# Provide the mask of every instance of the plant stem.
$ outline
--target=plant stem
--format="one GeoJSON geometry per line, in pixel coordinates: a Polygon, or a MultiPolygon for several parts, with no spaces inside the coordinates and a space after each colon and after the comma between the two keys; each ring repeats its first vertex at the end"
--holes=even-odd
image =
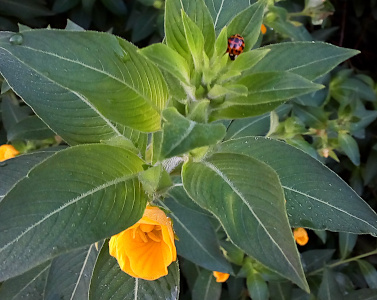
{"type": "Polygon", "coordinates": [[[341,260],[332,264],[326,266],[318,269],[307,274],[307,276],[311,276],[321,272],[326,268],[333,268],[343,264],[345,264],[371,255],[377,254],[377,249],[367,253],[362,254],[358,256],[353,257],[345,260],[341,260]]]}

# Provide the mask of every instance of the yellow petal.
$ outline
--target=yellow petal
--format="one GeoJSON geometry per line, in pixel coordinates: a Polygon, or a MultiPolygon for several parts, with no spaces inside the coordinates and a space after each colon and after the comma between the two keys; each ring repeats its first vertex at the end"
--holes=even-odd
{"type": "Polygon", "coordinates": [[[215,271],[213,271],[213,274],[216,279],[216,282],[224,282],[229,278],[230,274],[226,273],[219,272],[215,271]]]}
{"type": "Polygon", "coordinates": [[[0,162],[14,157],[19,154],[19,150],[18,152],[12,145],[9,145],[5,144],[0,146],[0,162]]]}
{"type": "Polygon", "coordinates": [[[295,228],[293,234],[294,234],[294,238],[297,244],[300,244],[298,245],[302,246],[306,245],[309,240],[309,238],[307,232],[304,228],[295,228]]]}

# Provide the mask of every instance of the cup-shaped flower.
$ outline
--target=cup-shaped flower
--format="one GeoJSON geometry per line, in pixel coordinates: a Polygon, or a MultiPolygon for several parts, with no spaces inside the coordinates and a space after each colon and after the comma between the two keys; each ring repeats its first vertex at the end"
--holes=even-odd
{"type": "Polygon", "coordinates": [[[148,280],[154,280],[159,278],[168,274],[168,266],[177,258],[176,248],[174,242],[174,233],[172,227],[171,221],[162,210],[157,207],[147,206],[143,216],[137,223],[116,235],[112,236],[109,243],[109,249],[110,255],[116,258],[120,267],[123,271],[131,276],[148,280]]]}
{"type": "Polygon", "coordinates": [[[309,240],[309,238],[306,230],[305,229],[300,227],[301,228],[295,228],[293,232],[295,241],[298,245],[302,246],[306,245],[309,240]]]}
{"type": "Polygon", "coordinates": [[[0,162],[14,157],[19,154],[19,150],[18,152],[12,145],[10,145],[5,144],[0,146],[0,162]]]}
{"type": "Polygon", "coordinates": [[[226,273],[218,272],[217,271],[213,271],[213,275],[216,279],[216,282],[224,282],[229,278],[230,274],[226,273]]]}

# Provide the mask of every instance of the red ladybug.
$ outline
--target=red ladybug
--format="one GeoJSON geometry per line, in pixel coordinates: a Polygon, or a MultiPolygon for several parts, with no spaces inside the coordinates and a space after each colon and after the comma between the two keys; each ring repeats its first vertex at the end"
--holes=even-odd
{"type": "Polygon", "coordinates": [[[244,39],[243,37],[238,34],[236,34],[229,37],[228,42],[227,53],[229,53],[229,56],[231,60],[235,60],[235,58],[243,52],[245,46],[244,39]]]}

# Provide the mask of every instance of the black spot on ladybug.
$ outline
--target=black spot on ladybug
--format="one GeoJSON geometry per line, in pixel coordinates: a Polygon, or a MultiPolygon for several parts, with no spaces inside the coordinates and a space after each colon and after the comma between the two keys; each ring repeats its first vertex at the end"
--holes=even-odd
{"type": "Polygon", "coordinates": [[[231,60],[235,60],[235,58],[243,52],[245,46],[244,39],[243,37],[238,34],[236,34],[229,37],[228,42],[227,53],[229,53],[229,58],[230,56],[231,60]]]}

